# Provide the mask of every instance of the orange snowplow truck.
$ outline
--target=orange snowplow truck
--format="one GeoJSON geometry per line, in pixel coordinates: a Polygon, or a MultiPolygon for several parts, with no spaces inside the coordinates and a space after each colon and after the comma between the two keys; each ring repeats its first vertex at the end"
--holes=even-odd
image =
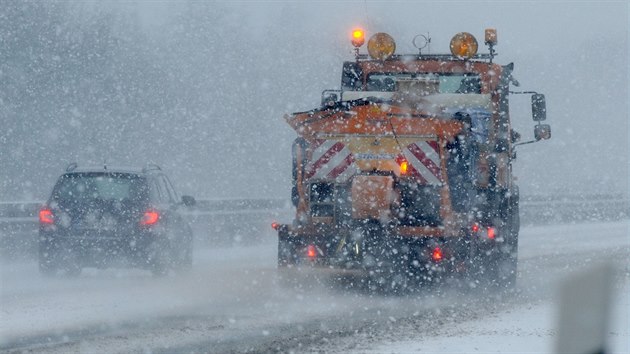
{"type": "Polygon", "coordinates": [[[447,274],[482,275],[498,284],[513,285],[516,279],[519,223],[519,193],[512,174],[512,163],[516,156],[514,146],[550,138],[550,126],[540,122],[546,119],[545,97],[535,92],[512,92],[509,85],[519,85],[512,76],[513,64],[503,66],[493,63],[497,38],[495,29],[487,29],[485,39],[490,53],[477,55],[478,43],[473,35],[463,32],[454,36],[450,44],[451,54],[423,54],[422,50],[431,40],[425,35],[416,36],[414,43],[418,54],[395,54],[395,40],[386,33],[375,33],[367,43],[367,55],[359,53],[365,41],[363,30],[352,31],[352,43],[355,48],[355,60],[343,63],[341,90],[324,90],[320,108],[288,115],[284,118],[298,136],[293,145],[293,177],[292,200],[297,212],[293,224],[273,224],[278,233],[278,266],[282,268],[298,266],[317,267],[365,275],[371,284],[386,287],[405,287],[435,279],[447,274]],[[511,128],[508,97],[513,94],[531,94],[535,140],[518,143],[520,135],[511,128]]]}

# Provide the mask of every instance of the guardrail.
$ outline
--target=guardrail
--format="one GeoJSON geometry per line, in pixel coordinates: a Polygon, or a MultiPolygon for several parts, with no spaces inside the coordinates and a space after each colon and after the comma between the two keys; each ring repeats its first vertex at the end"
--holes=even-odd
{"type": "MultiPolygon", "coordinates": [[[[291,222],[293,215],[293,207],[287,199],[247,199],[225,200],[202,199],[197,201],[197,205],[186,213],[195,233],[197,247],[222,247],[240,244],[260,242],[275,235],[270,226],[272,221],[291,222]]],[[[630,218],[630,211],[628,198],[624,196],[604,195],[589,195],[585,196],[534,196],[522,198],[520,205],[521,225],[561,223],[576,221],[598,221],[621,220],[630,218]]],[[[5,257],[19,257],[36,255],[37,243],[37,214],[42,202],[0,202],[0,256],[5,257]]]]}

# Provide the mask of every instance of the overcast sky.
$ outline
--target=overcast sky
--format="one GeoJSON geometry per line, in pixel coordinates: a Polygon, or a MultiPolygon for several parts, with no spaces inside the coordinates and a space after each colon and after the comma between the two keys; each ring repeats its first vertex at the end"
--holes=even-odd
{"type": "MultiPolygon", "coordinates": [[[[177,183],[185,193],[211,198],[288,197],[290,188],[290,145],[296,135],[283,120],[283,114],[317,107],[322,89],[339,88],[342,61],[352,59],[349,35],[352,28],[361,26],[370,34],[382,31],[390,33],[397,41],[397,52],[416,52],[411,43],[415,35],[431,33],[431,53],[447,52],[451,35],[461,31],[472,32],[482,44],[484,28],[495,27],[498,33],[497,62],[501,64],[515,63],[514,75],[521,83],[519,90],[533,90],[547,94],[548,122],[552,127],[552,140],[519,147],[515,170],[523,195],[553,193],[628,193],[629,140],[628,87],[628,42],[629,16],[627,2],[577,1],[484,2],[358,1],[256,1],[204,2],[136,1],[113,2],[86,2],[85,7],[99,10],[106,8],[134,16],[151,38],[168,40],[173,18],[186,6],[195,6],[201,11],[221,14],[208,20],[207,28],[227,28],[227,35],[215,35],[212,46],[205,48],[169,48],[182,57],[182,65],[199,65],[193,69],[201,77],[221,77],[223,85],[206,88],[199,94],[216,107],[191,120],[171,121],[174,125],[198,122],[190,129],[190,150],[184,154],[168,155],[181,141],[172,139],[168,128],[151,132],[160,143],[151,147],[146,155],[122,154],[114,143],[104,148],[75,146],[60,154],[99,162],[103,156],[91,158],[88,153],[105,150],[125,164],[141,164],[147,154],[171,170],[177,183]],[[222,48],[239,48],[238,54],[227,59],[220,56],[222,48]],[[242,40],[226,38],[236,32],[242,40]],[[193,60],[202,51],[208,55],[193,60]],[[217,73],[216,62],[224,64],[217,73]]],[[[50,187],[36,189],[29,180],[38,167],[45,169],[49,180],[37,184],[51,184],[70,158],[47,164],[33,155],[19,165],[25,174],[4,184],[6,190],[15,190],[16,183],[20,183],[21,194],[9,198],[44,199],[50,187]]],[[[527,139],[534,135],[528,96],[524,96],[512,99],[513,126],[527,139]]],[[[3,151],[10,151],[12,146],[2,146],[3,151]]],[[[94,128],[85,125],[85,133],[94,128]]],[[[27,135],[24,139],[38,139],[27,135]]]]}

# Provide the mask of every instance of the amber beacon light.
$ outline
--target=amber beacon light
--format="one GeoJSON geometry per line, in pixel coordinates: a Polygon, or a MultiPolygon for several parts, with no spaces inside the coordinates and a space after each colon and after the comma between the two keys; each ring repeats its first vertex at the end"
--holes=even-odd
{"type": "Polygon", "coordinates": [[[357,28],[352,31],[352,45],[357,48],[362,46],[365,42],[365,34],[363,30],[364,29],[357,28]]]}
{"type": "Polygon", "coordinates": [[[471,58],[477,54],[478,46],[477,40],[472,34],[465,32],[460,32],[451,38],[450,47],[451,53],[458,58],[467,59],[471,58]]]}

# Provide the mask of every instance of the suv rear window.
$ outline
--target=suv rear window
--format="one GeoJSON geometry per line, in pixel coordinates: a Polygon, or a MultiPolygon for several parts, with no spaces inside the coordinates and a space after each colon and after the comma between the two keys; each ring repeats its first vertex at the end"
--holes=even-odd
{"type": "Polygon", "coordinates": [[[81,201],[96,199],[114,201],[131,200],[144,199],[147,195],[146,179],[135,174],[121,173],[107,173],[95,172],[93,173],[75,173],[63,175],[57,183],[53,191],[53,200],[60,201],[66,201],[70,200],[81,201]]]}

